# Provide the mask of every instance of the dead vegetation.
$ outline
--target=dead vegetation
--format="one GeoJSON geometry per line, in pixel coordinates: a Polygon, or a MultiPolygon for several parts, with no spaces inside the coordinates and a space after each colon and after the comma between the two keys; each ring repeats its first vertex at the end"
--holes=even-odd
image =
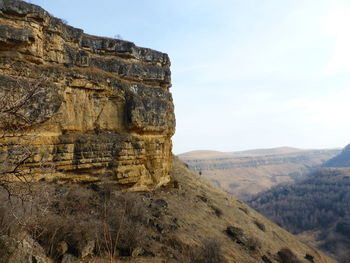
{"type": "Polygon", "coordinates": [[[15,236],[22,232],[26,232],[45,249],[46,254],[58,262],[64,254],[70,254],[75,257],[80,258],[93,255],[99,255],[111,258],[118,256],[130,256],[141,245],[148,242],[144,229],[148,219],[148,215],[144,205],[138,195],[133,193],[111,193],[107,187],[99,187],[98,190],[93,190],[88,187],[73,185],[61,186],[42,182],[32,186],[33,198],[25,200],[14,197],[9,197],[3,193],[1,197],[0,233],[11,236],[15,236]]]}
{"type": "Polygon", "coordinates": [[[198,263],[218,263],[218,262],[222,263],[226,263],[228,261],[223,257],[222,247],[221,243],[214,239],[207,239],[203,241],[203,246],[195,251],[192,256],[191,258],[191,262],[198,263]]]}
{"type": "MultiPolygon", "coordinates": [[[[45,183],[45,181],[34,183],[17,173],[35,153],[27,143],[19,152],[13,151],[2,156],[1,164],[0,195],[0,247],[5,248],[7,237],[15,239],[19,236],[25,236],[42,247],[44,253],[56,263],[69,262],[76,260],[91,261],[100,258],[112,263],[122,259],[136,263],[138,258],[144,260],[138,262],[159,262],[159,258],[166,262],[203,263],[252,262],[258,258],[266,262],[270,260],[264,253],[278,257],[281,263],[297,263],[293,258],[293,253],[289,254],[284,249],[277,252],[264,250],[264,242],[270,243],[269,247],[277,247],[271,233],[266,230],[266,222],[241,202],[227,195],[207,182],[196,173],[190,171],[175,158],[174,168],[172,172],[173,184],[153,192],[138,193],[122,192],[110,181],[90,185],[45,183]],[[4,175],[10,171],[10,167],[18,178],[17,182],[6,180],[4,175]],[[254,231],[259,231],[259,237],[254,231]]],[[[26,129],[25,121],[18,125],[26,129]]],[[[13,129],[15,121],[11,124],[7,130],[13,129]]],[[[3,137],[9,135],[4,133],[3,137]]]]}
{"type": "Polygon", "coordinates": [[[277,253],[279,257],[279,261],[282,263],[302,263],[292,251],[288,248],[283,248],[277,253]]]}
{"type": "Polygon", "coordinates": [[[44,248],[46,254],[56,262],[60,262],[69,255],[69,257],[79,259],[99,257],[109,259],[109,262],[113,262],[119,258],[137,257],[152,258],[157,254],[166,254],[170,252],[175,262],[202,263],[208,263],[227,262],[223,254],[221,242],[213,238],[206,238],[197,245],[186,245],[176,238],[176,224],[170,225],[161,220],[167,207],[167,202],[162,199],[153,199],[146,193],[134,193],[113,191],[109,184],[92,187],[80,185],[58,185],[51,183],[41,182],[32,186],[33,199],[24,200],[14,196],[8,197],[3,190],[1,194],[0,221],[0,235],[6,235],[12,237],[16,237],[22,233],[27,233],[44,248]],[[160,246],[161,250],[153,243],[163,243],[167,236],[167,247],[160,246]]]}
{"type": "MultiPolygon", "coordinates": [[[[14,195],[18,196],[30,194],[30,185],[31,177],[29,168],[24,168],[26,164],[32,161],[37,151],[30,141],[25,135],[33,127],[43,123],[53,117],[61,103],[61,99],[57,92],[43,77],[41,81],[30,81],[20,78],[16,78],[8,76],[0,75],[0,187],[6,190],[8,195],[14,195]],[[15,184],[14,181],[19,181],[24,184],[15,184]]],[[[39,160],[37,160],[38,166],[45,165],[39,160]]]]}
{"type": "MultiPolygon", "coordinates": [[[[117,190],[114,184],[108,181],[100,184],[60,184],[41,182],[31,185],[31,194],[27,198],[9,197],[4,190],[0,190],[0,236],[16,237],[25,232],[43,248],[44,252],[56,263],[67,262],[67,260],[80,260],[84,262],[117,262],[121,260],[127,262],[211,263],[240,262],[244,263],[263,262],[267,263],[274,262],[289,263],[298,261],[289,261],[296,253],[306,255],[317,262],[324,263],[333,262],[317,254],[311,249],[303,245],[288,233],[280,229],[237,200],[224,194],[208,183],[197,178],[183,174],[185,167],[178,164],[175,159],[173,178],[178,182],[177,189],[170,185],[152,192],[124,192],[117,190]],[[283,244],[287,244],[293,252],[289,254],[283,250],[283,244]],[[215,212],[213,206],[221,210],[220,217],[215,212]],[[242,211],[238,208],[244,208],[247,212],[242,211]],[[261,229],[264,224],[265,232],[261,229]]],[[[0,246],[4,245],[0,237],[0,246]]]]}

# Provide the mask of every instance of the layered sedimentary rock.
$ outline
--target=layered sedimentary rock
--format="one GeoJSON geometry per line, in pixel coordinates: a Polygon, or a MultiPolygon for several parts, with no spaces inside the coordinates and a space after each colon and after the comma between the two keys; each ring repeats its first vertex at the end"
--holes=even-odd
{"type": "Polygon", "coordinates": [[[0,131],[0,161],[14,160],[10,164],[22,163],[16,169],[22,173],[31,174],[36,178],[54,178],[81,181],[99,181],[105,176],[113,176],[117,182],[139,189],[152,188],[169,181],[169,171],[171,167],[171,140],[175,127],[175,120],[171,93],[170,62],[167,54],[145,48],[138,47],[131,42],[88,35],[81,30],[67,25],[38,6],[16,0],[0,0],[0,131]]]}

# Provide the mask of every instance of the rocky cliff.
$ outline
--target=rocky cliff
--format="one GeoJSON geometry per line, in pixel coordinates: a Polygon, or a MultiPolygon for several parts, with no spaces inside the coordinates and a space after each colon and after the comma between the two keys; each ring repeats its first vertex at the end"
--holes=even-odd
{"type": "Polygon", "coordinates": [[[39,7],[19,0],[0,0],[0,160],[10,160],[10,164],[2,172],[17,175],[30,174],[37,179],[44,178],[48,180],[99,181],[105,176],[114,177],[119,184],[138,189],[150,189],[169,181],[169,172],[171,168],[171,140],[175,127],[175,120],[171,93],[170,62],[166,54],[146,48],[137,47],[133,42],[88,35],[83,30],[71,27],[39,7]]]}

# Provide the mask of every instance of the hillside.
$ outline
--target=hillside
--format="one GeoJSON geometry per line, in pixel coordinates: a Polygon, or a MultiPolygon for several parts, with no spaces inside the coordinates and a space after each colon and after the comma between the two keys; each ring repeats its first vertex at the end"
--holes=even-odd
{"type": "Polygon", "coordinates": [[[274,155],[281,154],[285,154],[299,152],[302,150],[297,148],[292,147],[288,147],[284,146],[286,147],[267,148],[260,149],[256,149],[241,151],[231,152],[234,154],[248,154],[265,155],[269,155],[273,154],[274,155]]]}
{"type": "Polygon", "coordinates": [[[329,160],[323,164],[323,167],[350,167],[350,145],[347,145],[342,151],[342,152],[333,158],[329,160]]]}
{"type": "Polygon", "coordinates": [[[278,147],[280,148],[249,150],[250,151],[232,152],[226,153],[214,151],[196,151],[180,154],[179,158],[185,162],[193,169],[199,172],[209,180],[215,183],[226,191],[235,195],[242,199],[246,199],[253,195],[268,189],[277,184],[289,182],[293,182],[300,178],[305,174],[309,172],[311,168],[319,166],[325,161],[335,156],[341,150],[305,150],[288,147],[278,147]]]}
{"type": "Polygon", "coordinates": [[[324,168],[309,175],[307,179],[293,184],[277,186],[265,192],[254,196],[248,203],[254,208],[281,226],[296,234],[306,242],[316,246],[331,255],[335,255],[341,262],[350,262],[350,175],[350,168],[334,168],[328,169],[324,168]]]}
{"type": "Polygon", "coordinates": [[[335,263],[336,262],[316,250],[300,242],[296,237],[274,224],[234,197],[227,194],[188,168],[181,162],[175,158],[171,175],[173,179],[172,184],[151,192],[141,192],[127,193],[119,191],[110,182],[88,185],[68,184],[60,185],[42,182],[32,186],[32,191],[41,191],[41,197],[26,201],[33,209],[23,210],[23,206],[12,198],[12,206],[8,206],[7,196],[1,195],[2,222],[0,244],[1,262],[26,262],[19,260],[21,248],[11,250],[10,241],[19,237],[15,230],[21,232],[25,230],[30,236],[25,239],[34,239],[35,251],[35,262],[48,262],[45,256],[50,256],[56,262],[60,262],[64,259],[81,260],[80,262],[133,262],[174,262],[189,263],[202,262],[212,263],[227,262],[238,263],[278,262],[282,263],[299,262],[335,263]]]}
{"type": "Polygon", "coordinates": [[[147,48],[139,47],[129,41],[89,35],[82,30],[68,25],[62,20],[53,16],[39,6],[18,0],[0,0],[0,232],[0,263],[107,263],[119,262],[142,263],[176,263],[250,263],[261,262],[298,263],[303,262],[332,263],[336,262],[313,248],[304,244],[292,235],[189,169],[177,159],[173,160],[171,138],[175,131],[174,105],[170,91],[171,83],[170,60],[167,54],[147,48]]]}

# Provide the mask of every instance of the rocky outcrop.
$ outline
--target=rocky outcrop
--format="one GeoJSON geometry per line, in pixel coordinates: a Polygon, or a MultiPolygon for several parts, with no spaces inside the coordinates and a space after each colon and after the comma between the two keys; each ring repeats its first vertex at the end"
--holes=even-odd
{"type": "MultiPolygon", "coordinates": [[[[79,181],[99,181],[105,176],[113,176],[118,183],[137,189],[149,189],[168,182],[171,165],[171,140],[175,127],[175,120],[171,93],[170,62],[167,54],[145,48],[136,47],[133,42],[87,35],[81,30],[67,25],[38,6],[17,0],[0,0],[0,128],[3,135],[0,135],[0,160],[15,160],[9,166],[13,168],[19,160],[22,164],[15,168],[22,173],[34,175],[36,179],[40,178],[79,181]],[[23,151],[28,153],[23,157],[23,151]]],[[[6,172],[14,172],[10,169],[6,172]]]]}
{"type": "Polygon", "coordinates": [[[1,262],[12,263],[48,263],[53,262],[46,257],[44,249],[35,241],[27,234],[21,233],[16,236],[12,237],[5,235],[0,235],[0,256],[1,262]]]}

